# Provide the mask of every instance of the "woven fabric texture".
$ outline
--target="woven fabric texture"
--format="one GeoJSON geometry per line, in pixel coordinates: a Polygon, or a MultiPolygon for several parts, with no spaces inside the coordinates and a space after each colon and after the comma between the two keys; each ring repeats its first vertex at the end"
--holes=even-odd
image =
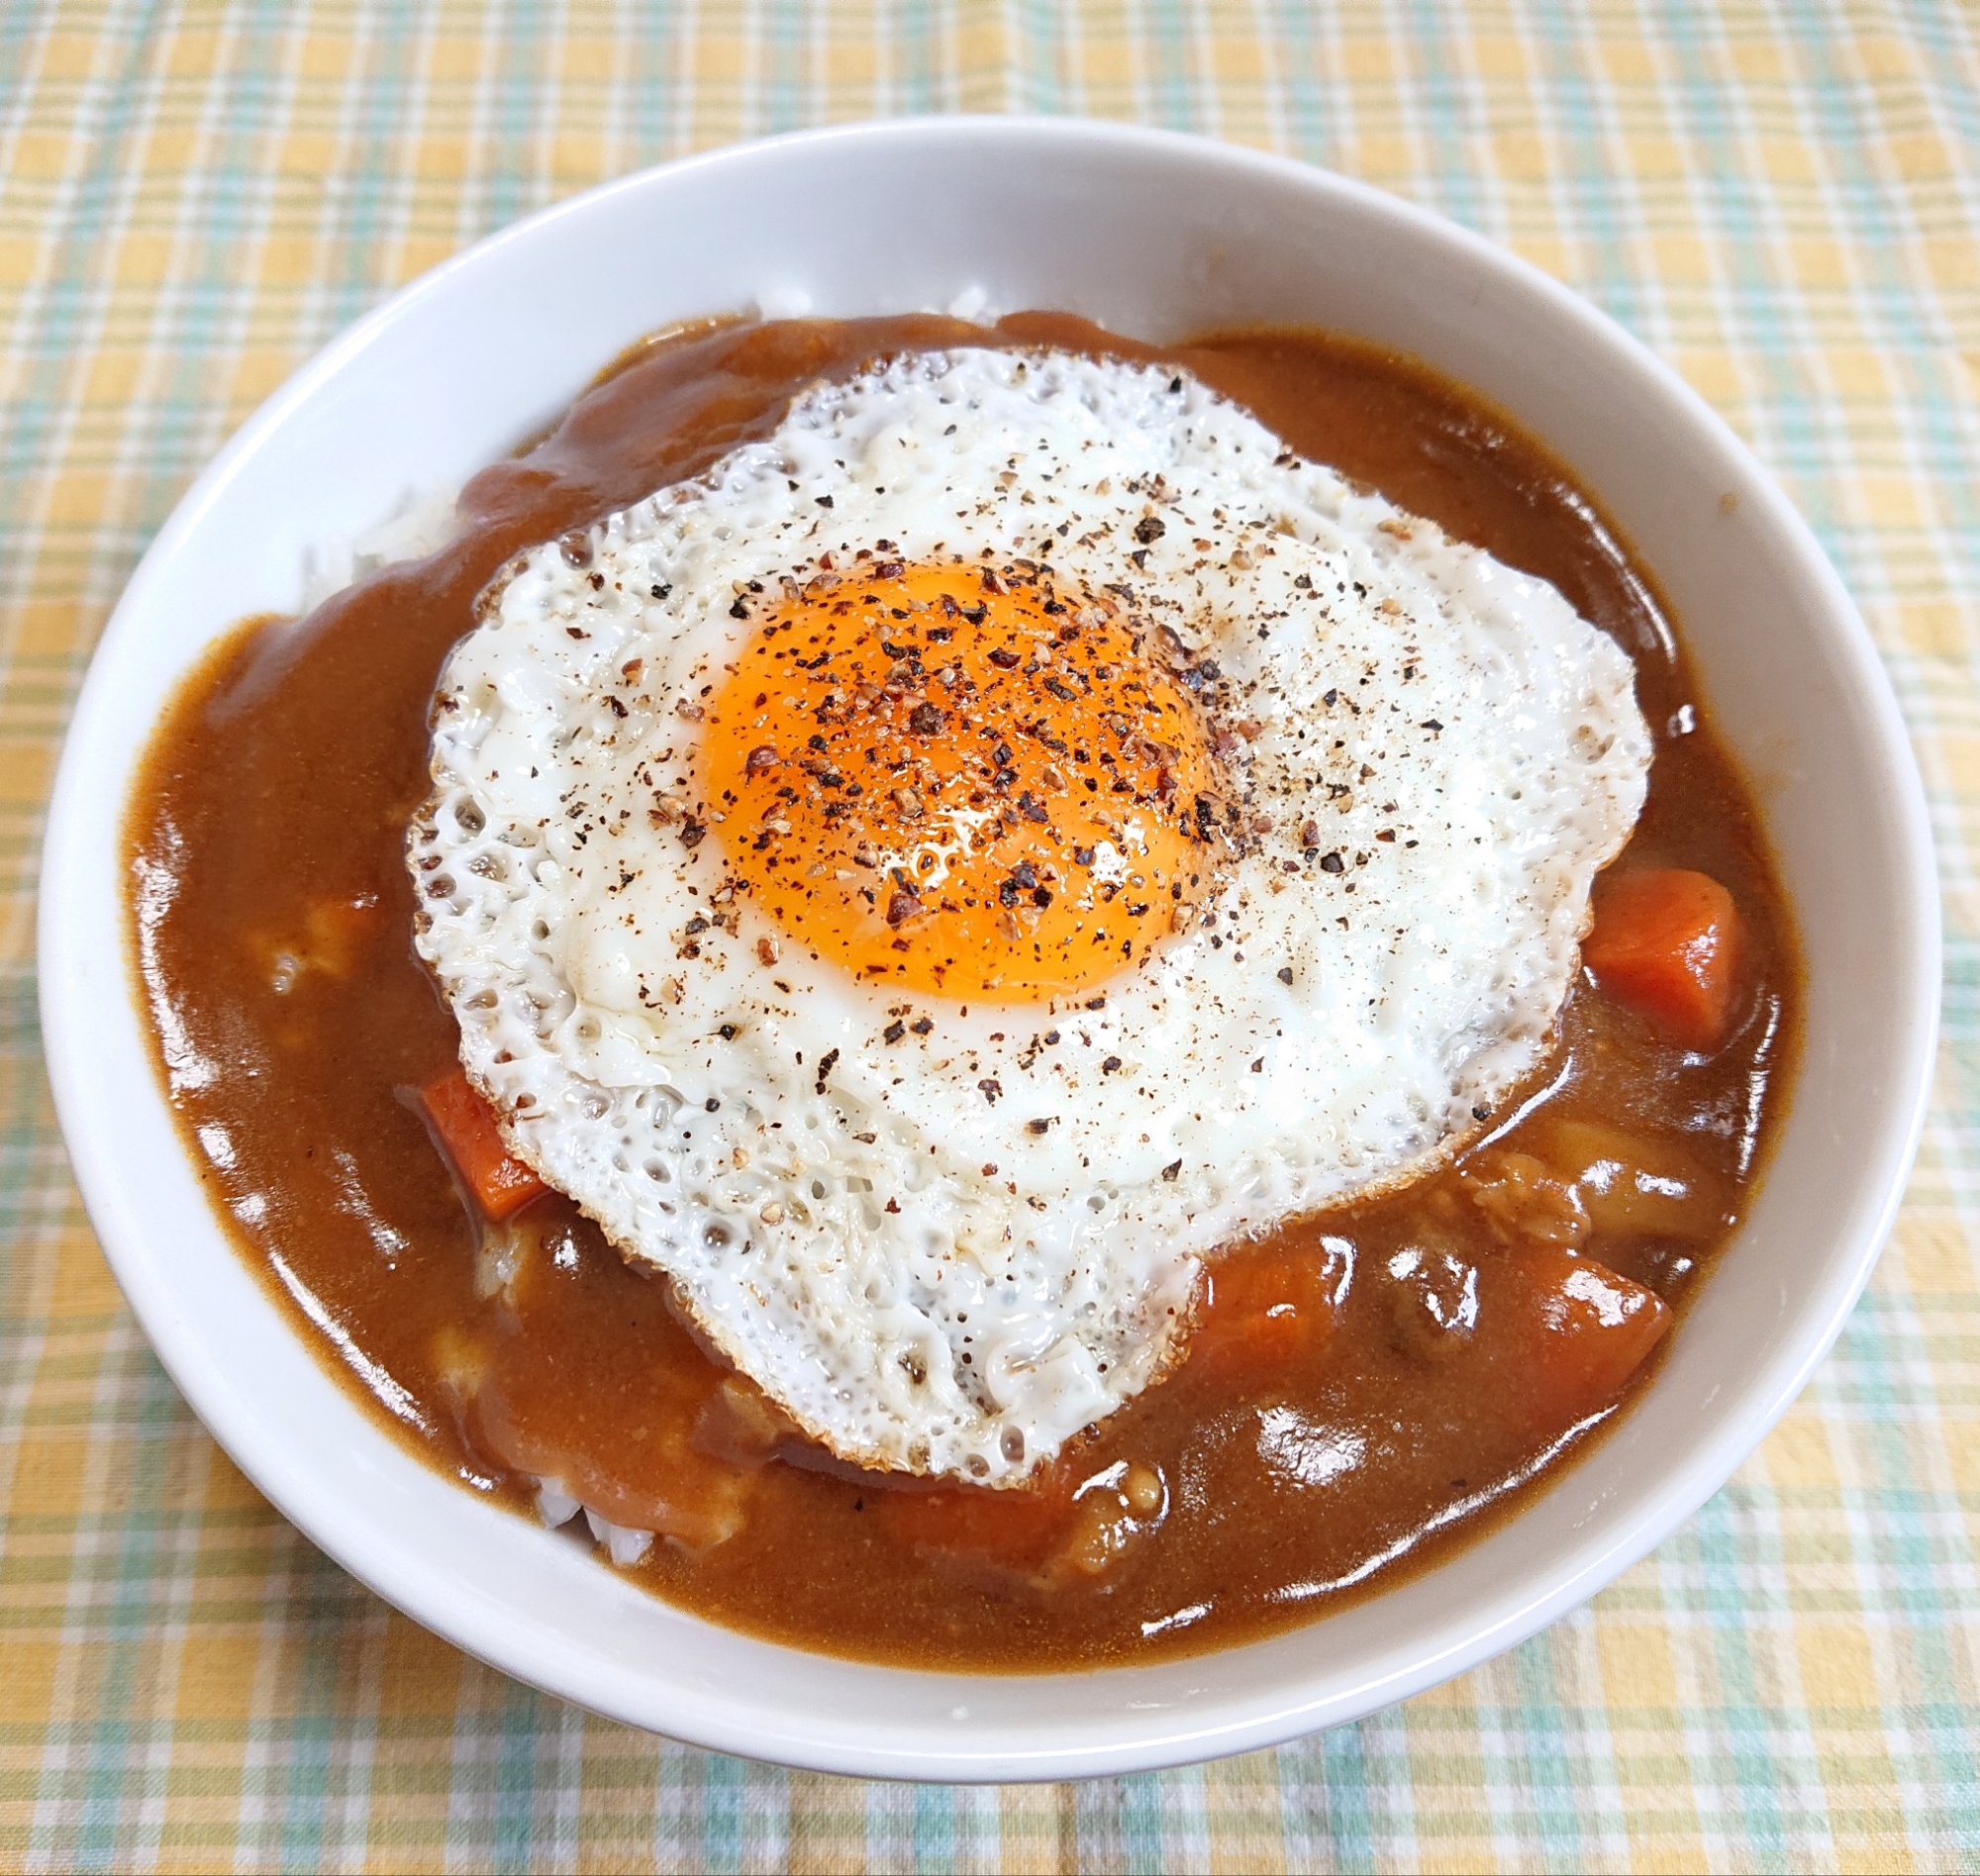
{"type": "Polygon", "coordinates": [[[1120,0],[1066,8],[1045,0],[3,0],[0,37],[0,1867],[41,1869],[1944,1870],[1980,1868],[1980,16],[1955,0],[1120,0]],[[251,408],[328,338],[403,281],[525,211],[639,165],[761,133],[896,112],[985,109],[1129,117],[1270,148],[1348,172],[1465,222],[1574,285],[1650,344],[1733,423],[1792,493],[1861,602],[1909,716],[1936,819],[1948,918],[1947,1027],[1925,1147],[1895,1238],[1832,1357],[1766,1445],[1686,1528],[1589,1607],[1490,1666],[1366,1722],[1271,1752],[1158,1776],[1003,1791],[862,1785],[711,1756],[600,1722],[507,1681],[425,1634],[332,1566],[248,1488],[165,1380],[108,1277],[67,1174],[39,1054],[31,938],[40,827],[63,724],[94,641],[136,559],[192,476],[251,408]]]}

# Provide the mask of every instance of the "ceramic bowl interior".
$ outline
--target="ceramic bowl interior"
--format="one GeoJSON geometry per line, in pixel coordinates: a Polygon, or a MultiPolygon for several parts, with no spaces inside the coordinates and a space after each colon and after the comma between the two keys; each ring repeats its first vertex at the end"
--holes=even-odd
{"type": "Polygon", "coordinates": [[[1572,295],[1496,248],[1367,188],[1293,164],[1159,133],[1063,123],[948,119],[862,127],[742,148],[628,178],[511,229],[431,274],[350,331],[268,404],[190,491],[133,579],[89,674],[62,763],[47,844],[42,957],[48,1046],[60,1115],[91,1217],[131,1303],[187,1399],[252,1480],[317,1542],[396,1605],[490,1663],[607,1714],[712,1747],[847,1773],[953,1778],[1062,1777],[1157,1766],[1269,1743],[1378,1709],[1522,1639],[1607,1582],[1699,1506],[1774,1422],[1829,1344],[1869,1270],[1914,1148],[1935,1019],[1937,919],[1922,794],[1888,686],[1855,612],[1803,525],[1729,431],[1664,367],[1572,295]],[[1147,1667],[1009,1679],[890,1670],[796,1653],[700,1623],[612,1576],[576,1544],[486,1505],[423,1466],[355,1408],[238,1259],[211,1214],[161,1095],[125,949],[118,829],[136,761],[167,693],[213,638],[244,615],[295,608],[312,547],[376,526],[412,492],[450,487],[547,422],[620,348],[669,321],[750,306],[844,316],[946,307],[974,292],[996,308],[1067,308],[1148,340],[1249,322],[1321,325],[1413,352],[1498,401],[1568,462],[1614,516],[1674,602],[1715,715],[1754,778],[1802,928],[1810,981],[1801,1086],[1763,1189],[1651,1389],[1612,1436],[1514,1520],[1419,1580],[1269,1642],[1147,1667]]]}

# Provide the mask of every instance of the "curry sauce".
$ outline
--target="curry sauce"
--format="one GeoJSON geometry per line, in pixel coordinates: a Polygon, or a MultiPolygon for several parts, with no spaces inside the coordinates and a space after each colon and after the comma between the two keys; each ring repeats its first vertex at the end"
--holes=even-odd
{"type": "Polygon", "coordinates": [[[921,1665],[1033,1670],[1224,1646],[1316,1616],[1427,1565],[1521,1503],[1607,1425],[1653,1368],[1658,1337],[1736,1222],[1784,1102],[1799,987],[1791,926],[1750,798],[1706,716],[1655,586],[1565,469],[1492,407],[1413,361],[1316,332],[1238,331],[1158,351],[1061,315],[1028,314],[986,330],[937,318],[714,326],[660,338],[621,360],[544,439],[467,483],[453,542],[427,559],[387,567],[297,621],[248,621],[177,693],[151,746],[128,820],[136,957],[172,1102],[225,1226],[297,1328],[378,1418],[462,1484],[534,1517],[544,1477],[611,1526],[663,1532],[630,1568],[658,1594],[716,1621],[815,1649],[921,1665]],[[1552,584],[1630,652],[1656,749],[1647,804],[1618,876],[1681,869],[1729,895],[1744,938],[1723,1022],[1708,1040],[1671,1029],[1616,969],[1584,974],[1561,1014],[1551,1059],[1457,1163],[1385,1201],[1297,1221],[1213,1267],[1189,1358],[1079,1442],[1028,1490],[993,1493],[853,1470],[797,1438],[757,1391],[705,1354],[657,1278],[629,1267],[567,1200],[519,1188],[513,1217],[493,1218],[443,1154],[420,1097],[457,1066],[455,1022],[413,950],[406,827],[429,792],[428,711],[438,673],[484,588],[517,553],[687,477],[775,426],[798,390],[893,350],[954,345],[1041,345],[1175,362],[1253,412],[1288,444],[1552,584]]]}

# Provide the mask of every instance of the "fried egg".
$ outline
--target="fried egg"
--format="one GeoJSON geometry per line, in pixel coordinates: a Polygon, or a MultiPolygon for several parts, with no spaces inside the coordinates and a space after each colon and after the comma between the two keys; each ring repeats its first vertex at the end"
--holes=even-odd
{"type": "Polygon", "coordinates": [[[1415,1178],[1449,1154],[1540,1060],[1574,969],[1594,873],[1622,846],[1641,807],[1650,748],[1626,655],[1555,592],[1310,462],[1187,373],[1078,355],[966,348],[903,356],[801,394],[776,429],[685,483],[520,557],[489,589],[435,697],[431,795],[408,841],[421,907],[418,942],[460,1022],[462,1057],[517,1155],[583,1207],[627,1256],[663,1270],[707,1337],[833,1452],[860,1464],[1009,1484],[1153,1380],[1183,1347],[1201,1259],[1293,1216],[1415,1178]]]}

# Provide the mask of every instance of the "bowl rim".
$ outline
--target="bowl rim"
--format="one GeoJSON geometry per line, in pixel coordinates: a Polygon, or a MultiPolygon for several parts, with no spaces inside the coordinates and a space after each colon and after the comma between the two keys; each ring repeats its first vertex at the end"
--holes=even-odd
{"type": "MultiPolygon", "coordinates": [[[[467,1652],[565,1699],[708,1748],[813,1769],[881,1777],[961,1780],[1063,1778],[1142,1770],[1266,1746],[1366,1714],[1442,1681],[1526,1639],[1594,1593],[1662,1540],[1724,1483],[1792,1403],[1840,1331],[1889,1233],[1923,1130],[1935,1043],[1939,987],[1939,907],[1924,787],[1890,681],[1862,620],[1813,534],[1740,439],[1668,364],[1587,301],[1514,252],[1400,197],[1295,159],[1156,128],[1089,120],[981,116],[879,119],[732,145],[633,172],[557,202],[490,235],[400,288],[330,343],[267,399],[194,480],[139,563],[97,645],[70,721],[46,822],[38,938],[45,1047],[55,1106],[83,1201],[114,1273],[173,1383],[257,1489],[346,1570],[467,1652]],[[486,1618],[438,1572],[367,1549],[342,1529],[206,1364],[172,1285],[134,1248],[143,1216],[118,1183],[117,1129],[78,1043],[86,1001],[104,992],[70,946],[83,841],[102,835],[86,794],[123,646],[139,633],[162,569],[264,442],[402,318],[493,255],[620,196],[710,167],[834,150],[1012,139],[1040,149],[1094,147],[1188,157],[1236,179],[1271,179],[1327,195],[1393,222],[1535,298],[1634,368],[1740,472],[1739,490],[1792,544],[1826,603],[1836,654],[1857,686],[1886,762],[1906,887],[1901,1065],[1876,1138],[1864,1147],[1880,1196],[1859,1220],[1853,1256],[1801,1313],[1798,1333],[1740,1391],[1745,1406],[1733,1430],[1699,1449],[1611,1526],[1603,1542],[1583,1546],[1450,1645],[1316,1699],[1223,1699],[1199,1724],[1162,1710],[1125,1713],[1109,1736],[986,1748],[872,1730],[851,1738],[833,1714],[780,1728],[709,1692],[656,1700],[643,1675],[575,1677],[541,1651],[492,1644],[486,1618]]],[[[116,945],[119,979],[136,1002],[121,931],[116,945]]],[[[917,1671],[858,1664],[877,1680],[917,1671]]]]}

